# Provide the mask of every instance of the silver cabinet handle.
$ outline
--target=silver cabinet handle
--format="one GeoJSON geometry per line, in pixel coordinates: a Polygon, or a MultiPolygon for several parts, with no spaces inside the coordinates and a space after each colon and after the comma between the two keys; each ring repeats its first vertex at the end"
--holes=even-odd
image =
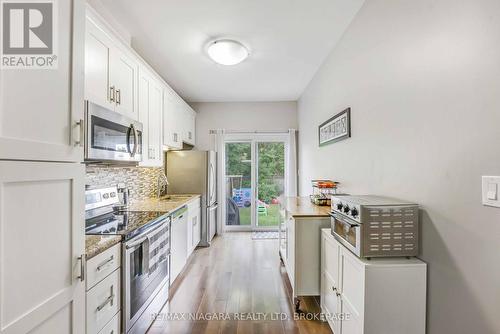
{"type": "Polygon", "coordinates": [[[78,257],[78,259],[80,262],[80,274],[77,278],[82,282],[85,280],[85,267],[86,263],[85,254],[82,254],[82,255],[78,257]]]}
{"type": "Polygon", "coordinates": [[[112,255],[112,256],[99,265],[98,265],[96,269],[97,271],[101,271],[101,269],[114,260],[114,255],[112,255]]]}
{"type": "Polygon", "coordinates": [[[121,91],[120,89],[116,89],[116,101],[117,105],[121,105],[121,91]]]}
{"type": "Polygon", "coordinates": [[[113,286],[111,286],[111,293],[110,295],[102,304],[97,307],[97,311],[99,312],[100,311],[108,304],[112,304],[112,302],[115,296],[113,292],[113,286]]]}
{"type": "Polygon", "coordinates": [[[333,286],[332,287],[333,292],[335,292],[336,296],[339,297],[342,295],[339,293],[337,288],[333,286]]]}
{"type": "Polygon", "coordinates": [[[75,127],[77,127],[79,128],[77,132],[76,132],[78,135],[77,139],[75,139],[74,145],[77,146],[83,147],[84,145],[84,129],[85,131],[84,125],[84,121],[83,119],[79,119],[81,120],[75,122],[75,127]]]}
{"type": "Polygon", "coordinates": [[[114,86],[111,86],[110,89],[110,94],[109,99],[111,102],[115,102],[116,99],[115,98],[116,91],[114,86]]]}
{"type": "Polygon", "coordinates": [[[189,136],[188,134],[189,139],[192,139],[192,132],[190,131],[188,132],[189,136]]]}

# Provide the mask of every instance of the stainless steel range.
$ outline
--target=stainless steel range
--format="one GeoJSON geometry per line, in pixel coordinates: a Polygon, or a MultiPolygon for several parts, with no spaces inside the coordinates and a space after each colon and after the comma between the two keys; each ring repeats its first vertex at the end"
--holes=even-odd
{"type": "Polygon", "coordinates": [[[331,223],[332,233],[337,240],[359,257],[380,257],[413,256],[419,255],[419,230],[418,205],[392,198],[369,195],[362,196],[332,196],[331,207],[331,223]]]}
{"type": "Polygon", "coordinates": [[[170,279],[170,239],[171,217],[159,212],[144,212],[118,211],[114,208],[119,207],[118,192],[116,187],[86,191],[86,235],[117,235],[122,237],[122,284],[123,290],[122,321],[125,334],[144,334],[150,326],[154,319],[154,315],[159,312],[168,299],[170,279]]]}

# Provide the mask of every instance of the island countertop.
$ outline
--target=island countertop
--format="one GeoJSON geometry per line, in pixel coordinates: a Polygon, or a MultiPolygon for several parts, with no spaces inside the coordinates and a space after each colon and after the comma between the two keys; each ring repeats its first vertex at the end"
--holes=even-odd
{"type": "Polygon", "coordinates": [[[311,202],[309,197],[285,197],[281,206],[290,215],[297,218],[304,217],[329,217],[330,212],[331,210],[330,206],[318,206],[312,203],[311,202]]]}

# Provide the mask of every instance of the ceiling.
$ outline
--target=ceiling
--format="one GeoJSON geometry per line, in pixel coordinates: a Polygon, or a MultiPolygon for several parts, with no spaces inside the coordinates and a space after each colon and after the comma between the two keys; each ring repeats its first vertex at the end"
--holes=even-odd
{"type": "Polygon", "coordinates": [[[252,101],[293,101],[298,99],[315,73],[337,42],[365,0],[141,0],[97,0],[132,37],[132,45],[182,97],[191,102],[252,101]],[[218,65],[208,58],[205,49],[208,42],[220,37],[237,39],[248,47],[251,53],[248,59],[235,66],[218,65]]]}

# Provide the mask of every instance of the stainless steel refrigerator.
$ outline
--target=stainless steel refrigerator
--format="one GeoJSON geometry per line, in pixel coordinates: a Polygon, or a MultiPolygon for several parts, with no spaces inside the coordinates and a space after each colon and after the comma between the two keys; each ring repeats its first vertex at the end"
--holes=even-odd
{"type": "Polygon", "coordinates": [[[201,194],[201,213],[202,217],[201,222],[201,241],[199,246],[210,246],[210,243],[216,233],[218,200],[217,202],[217,188],[216,183],[217,175],[216,152],[212,151],[196,151],[169,151],[166,155],[166,173],[169,183],[167,190],[168,194],[201,194]]]}

